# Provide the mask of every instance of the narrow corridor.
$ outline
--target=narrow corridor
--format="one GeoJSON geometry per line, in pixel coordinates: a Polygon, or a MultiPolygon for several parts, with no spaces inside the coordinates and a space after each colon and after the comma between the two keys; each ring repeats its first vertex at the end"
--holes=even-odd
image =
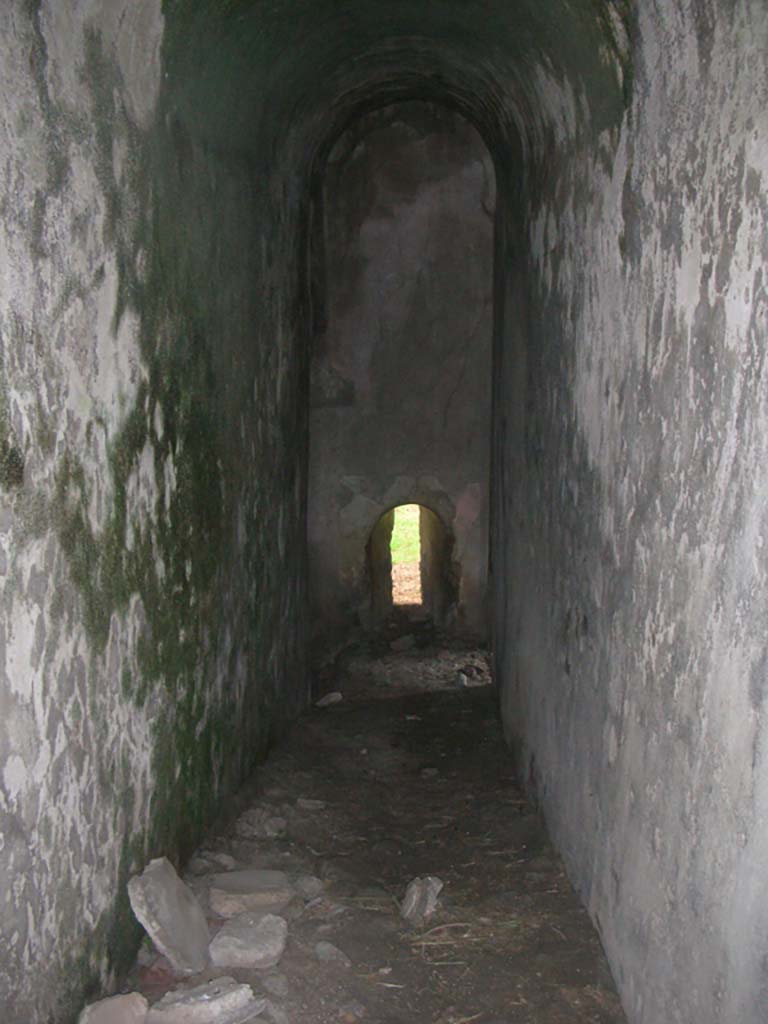
{"type": "MultiPolygon", "coordinates": [[[[347,656],[347,670],[333,678],[345,699],[307,714],[258,772],[252,798],[229,829],[210,837],[192,860],[187,880],[207,911],[212,935],[224,923],[207,901],[213,875],[255,867],[283,871],[296,886],[294,898],[274,912],[288,920],[288,941],[280,962],[267,970],[213,968],[181,982],[185,989],[225,974],[251,986],[255,996],[268,999],[262,1018],[278,1024],[356,1024],[618,1024],[625,1020],[596,933],[574,894],[541,823],[514,780],[483,653],[460,646],[418,648],[402,653],[370,654],[367,643],[347,656]],[[444,883],[433,915],[413,925],[402,918],[400,908],[409,881],[435,875],[444,883]],[[276,823],[274,837],[247,838],[254,819],[276,823]],[[316,890],[307,880],[320,879],[316,890]]],[[[143,968],[128,981],[155,1003],[180,980],[163,957],[145,955],[143,968]]]]}
{"type": "MultiPolygon", "coordinates": [[[[288,916],[267,922],[271,943],[288,934],[283,960],[254,977],[256,991],[272,976],[273,1024],[327,1022],[365,1012],[369,1024],[616,1022],[620,1013],[599,956],[598,937],[629,1024],[767,1024],[768,910],[768,3],[764,0],[0,0],[0,1024],[77,1024],[83,1006],[122,991],[142,940],[131,902],[151,864],[173,882],[191,865],[195,890],[222,910],[234,897],[206,885],[206,874],[283,863],[289,877],[269,876],[288,916]],[[418,503],[421,606],[392,602],[391,510],[418,503]],[[491,652],[495,690],[481,691],[475,670],[418,646],[430,619],[436,630],[481,638],[491,652]],[[239,814],[242,786],[255,775],[261,788],[242,828],[273,830],[270,841],[219,835],[217,859],[190,859],[222,816],[239,814]],[[415,930],[398,916],[410,879],[426,872],[445,882],[434,915],[415,930]],[[343,653],[352,631],[377,631],[393,613],[405,628],[395,647],[343,653]],[[321,941],[337,945],[352,962],[314,959],[321,941]],[[521,794],[534,801],[557,855],[547,845],[521,794]],[[383,680],[398,696],[365,704],[383,680]],[[431,692],[450,662],[450,691],[431,692]]],[[[186,900],[196,977],[211,941],[203,909],[186,900]]],[[[136,982],[156,995],[173,980],[147,965],[136,982]]]]}

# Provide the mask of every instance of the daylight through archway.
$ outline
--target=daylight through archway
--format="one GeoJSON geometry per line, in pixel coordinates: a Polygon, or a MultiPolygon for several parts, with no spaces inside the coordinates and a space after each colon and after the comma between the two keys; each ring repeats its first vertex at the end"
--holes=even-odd
{"type": "Polygon", "coordinates": [[[394,509],[394,522],[390,544],[392,591],[392,603],[396,606],[421,606],[423,597],[422,579],[420,527],[420,517],[421,507],[417,504],[407,504],[394,509]]]}

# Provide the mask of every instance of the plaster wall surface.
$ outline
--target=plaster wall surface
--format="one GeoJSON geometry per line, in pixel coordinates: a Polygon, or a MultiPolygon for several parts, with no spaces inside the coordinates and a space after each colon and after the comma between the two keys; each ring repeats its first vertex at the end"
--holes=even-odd
{"type": "Polygon", "coordinates": [[[620,128],[602,134],[596,144],[563,146],[532,196],[526,237],[529,255],[509,291],[524,289],[529,301],[528,344],[510,335],[501,363],[498,485],[505,524],[496,537],[501,564],[497,632],[502,699],[508,732],[558,845],[599,927],[632,1024],[757,1024],[765,1019],[768,991],[768,753],[766,628],[768,453],[766,338],[766,184],[768,180],[768,17],[764,3],[638,4],[632,54],[632,99],[620,128]]]}
{"type": "Polygon", "coordinates": [[[327,326],[315,340],[312,370],[308,528],[313,611],[321,622],[370,621],[371,589],[365,548],[380,516],[396,505],[417,501],[437,513],[453,536],[460,587],[454,617],[458,625],[482,633],[486,631],[493,257],[494,174],[490,156],[477,131],[456,113],[431,104],[411,102],[366,115],[342,136],[328,158],[324,191],[324,252],[315,256],[323,262],[327,295],[327,326]]]}
{"type": "Polygon", "coordinates": [[[6,1024],[69,1023],[88,994],[110,988],[132,959],[140,934],[127,902],[125,880],[161,851],[177,861],[194,845],[226,794],[251,770],[269,738],[303,700],[301,466],[277,454],[303,435],[292,373],[284,358],[290,318],[274,296],[272,244],[283,250],[259,204],[249,167],[241,157],[210,151],[162,107],[160,51],[167,28],[160,1],[13,3],[0,9],[0,625],[0,1016],[6,1024]]]}
{"type": "MultiPolygon", "coordinates": [[[[0,1003],[9,1022],[71,1022],[85,995],[112,985],[134,949],[124,879],[156,852],[180,857],[302,697],[306,377],[310,187],[333,141],[349,121],[407,97],[449,102],[479,125],[494,157],[498,193],[494,322],[493,609],[502,709],[512,746],[601,933],[632,1024],[757,1024],[766,1006],[768,807],[765,693],[766,316],[767,14],[760,0],[500,2],[287,0],[226,4],[212,0],[11,3],[0,11],[0,579],[0,879],[0,1003]]],[[[414,464],[383,489],[347,475],[343,523],[358,524],[405,499],[432,506],[450,524],[463,506],[442,476],[414,464]]],[[[364,397],[375,358],[342,373],[364,397]]],[[[419,206],[395,188],[386,208],[419,206]]]]}

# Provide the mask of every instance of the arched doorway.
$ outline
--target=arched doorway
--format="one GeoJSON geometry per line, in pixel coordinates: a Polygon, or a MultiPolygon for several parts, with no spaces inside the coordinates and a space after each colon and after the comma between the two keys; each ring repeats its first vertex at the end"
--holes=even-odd
{"type": "MultiPolygon", "coordinates": [[[[312,628],[314,637],[369,620],[371,608],[391,608],[391,566],[374,597],[366,552],[379,517],[404,502],[417,502],[436,513],[452,539],[451,559],[460,567],[461,586],[454,603],[456,628],[487,637],[493,283],[495,180],[492,159],[478,130],[453,109],[412,100],[367,112],[344,129],[329,152],[313,217],[312,280],[313,337],[310,389],[307,531],[312,628]]],[[[419,577],[432,578],[430,552],[441,550],[442,532],[424,513],[421,523],[425,554],[419,577]]],[[[446,587],[433,585],[421,602],[437,620],[447,624],[452,607],[440,597],[446,587]]],[[[386,538],[374,559],[383,565],[389,556],[386,538]]]]}
{"type": "Polygon", "coordinates": [[[371,533],[367,548],[367,564],[371,598],[371,625],[376,626],[386,621],[397,611],[405,617],[428,619],[438,626],[448,625],[454,619],[459,588],[459,569],[453,558],[454,541],[450,532],[437,514],[423,505],[412,503],[391,508],[380,517],[371,533]]]}

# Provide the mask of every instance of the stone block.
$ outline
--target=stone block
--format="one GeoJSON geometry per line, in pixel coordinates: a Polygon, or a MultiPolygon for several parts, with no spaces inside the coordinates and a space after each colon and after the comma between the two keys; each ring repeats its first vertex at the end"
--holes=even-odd
{"type": "Polygon", "coordinates": [[[222,917],[229,918],[245,912],[254,911],[272,911],[281,909],[287,905],[295,895],[295,891],[284,872],[257,868],[212,875],[209,896],[209,904],[212,911],[222,917]]]}
{"type": "Polygon", "coordinates": [[[108,998],[89,1005],[83,1010],[78,1019],[78,1024],[145,1024],[149,1007],[147,1000],[137,992],[108,998]]]}
{"type": "Polygon", "coordinates": [[[217,967],[266,969],[277,965],[283,954],[287,942],[288,926],[284,918],[271,914],[245,913],[236,916],[226,923],[210,944],[210,958],[217,967]]]}
{"type": "Polygon", "coordinates": [[[133,877],[128,884],[128,893],[134,914],[146,930],[155,946],[169,961],[175,970],[187,974],[197,973],[205,968],[208,962],[208,947],[210,936],[204,912],[191,890],[179,877],[167,858],[159,858],[150,862],[141,875],[133,877]]]}
{"type": "Polygon", "coordinates": [[[255,997],[250,986],[236,982],[233,978],[226,976],[204,984],[185,989],[179,989],[168,993],[150,1009],[146,1024],[246,1024],[266,1008],[267,999],[255,997]]]}

